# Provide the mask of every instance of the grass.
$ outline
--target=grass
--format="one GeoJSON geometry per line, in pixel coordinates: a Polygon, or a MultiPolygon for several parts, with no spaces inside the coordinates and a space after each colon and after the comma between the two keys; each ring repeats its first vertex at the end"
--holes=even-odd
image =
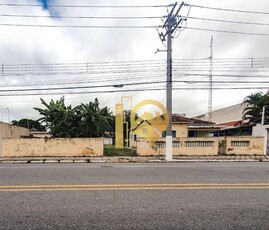
{"type": "Polygon", "coordinates": [[[137,156],[136,151],[135,149],[131,149],[127,148],[116,149],[115,146],[111,145],[105,145],[104,148],[104,156],[137,156]]]}

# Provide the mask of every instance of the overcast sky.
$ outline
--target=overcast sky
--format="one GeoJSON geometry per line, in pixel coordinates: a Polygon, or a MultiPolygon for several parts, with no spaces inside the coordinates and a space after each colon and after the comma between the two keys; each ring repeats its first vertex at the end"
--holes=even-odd
{"type": "MultiPolygon", "coordinates": [[[[166,49],[161,42],[156,29],[88,29],[24,27],[6,26],[0,25],[0,65],[24,64],[71,63],[113,62],[145,60],[166,60],[166,52],[154,53],[158,49],[166,49]]],[[[269,36],[247,35],[227,33],[223,33],[185,29],[178,37],[173,40],[173,59],[207,59],[210,55],[210,40],[212,34],[214,41],[213,58],[264,58],[269,57],[269,48],[268,44],[269,36]]],[[[43,7],[20,7],[0,5],[0,15],[12,14],[12,15],[75,16],[160,16],[167,15],[166,8],[129,8],[50,8],[45,4],[94,5],[162,5],[175,3],[173,1],[161,0],[100,0],[96,1],[84,0],[71,1],[63,0],[52,0],[47,2],[43,0],[43,7]]],[[[133,20],[114,20],[41,18],[24,18],[0,16],[0,24],[29,24],[62,25],[151,25],[157,26],[163,24],[162,19],[133,20]]],[[[46,100],[61,98],[60,95],[51,95],[48,91],[47,95],[37,96],[0,96],[0,120],[8,121],[8,110],[10,120],[25,118],[37,119],[39,115],[32,107],[40,107],[40,96],[46,100]]],[[[135,104],[143,99],[156,99],[165,104],[165,91],[142,91],[144,92],[120,93],[78,94],[66,95],[66,104],[77,105],[81,103],[86,103],[96,97],[100,100],[102,106],[109,106],[114,112],[114,104],[120,102],[120,96],[133,96],[135,104]]],[[[207,112],[208,106],[208,90],[173,90],[173,113],[184,113],[189,117],[207,112]]],[[[263,23],[269,23],[269,14],[251,14],[211,10],[192,7],[189,16],[227,20],[263,23]]],[[[0,81],[0,85],[11,88],[16,86],[33,83],[40,87],[48,78],[51,82],[66,78],[71,81],[88,78],[92,81],[94,77],[97,85],[102,79],[96,75],[58,76],[46,76],[41,75],[35,76],[6,76],[2,74],[0,81]]],[[[207,28],[218,30],[223,30],[269,34],[269,26],[237,24],[188,19],[186,27],[207,28]]],[[[194,0],[188,0],[189,4],[242,10],[259,11],[267,11],[269,4],[267,0],[252,1],[234,0],[219,1],[207,0],[202,1],[194,0]]],[[[243,90],[213,90],[213,110],[242,102],[243,98],[253,92],[267,90],[245,89],[243,90]]],[[[235,70],[227,74],[250,74],[252,82],[256,80],[255,76],[269,74],[266,68],[260,69],[248,73],[235,70]]],[[[41,1],[29,0],[0,0],[1,3],[37,4],[41,1]]],[[[184,7],[180,13],[186,16],[190,8],[184,7]]],[[[137,82],[148,76],[137,76],[137,82]]],[[[194,80],[191,75],[184,80],[194,80]]],[[[213,69],[213,77],[215,81],[214,73],[220,74],[213,69]]],[[[166,80],[164,68],[163,80],[166,80]]],[[[257,84],[251,83],[254,88],[257,84]]]]}

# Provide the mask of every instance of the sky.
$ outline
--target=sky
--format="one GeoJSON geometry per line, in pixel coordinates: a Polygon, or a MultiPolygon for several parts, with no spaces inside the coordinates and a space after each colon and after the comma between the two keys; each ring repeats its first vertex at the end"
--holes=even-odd
{"type": "MultiPolygon", "coordinates": [[[[87,93],[81,94],[82,90],[73,90],[73,94],[66,94],[67,90],[58,91],[60,95],[52,95],[50,91],[36,91],[46,95],[22,96],[11,96],[2,90],[11,89],[30,88],[23,85],[29,85],[33,88],[52,87],[79,86],[79,81],[89,81],[88,85],[135,83],[145,81],[166,80],[165,67],[166,52],[155,53],[157,49],[163,50],[167,48],[161,43],[156,28],[142,29],[89,29],[57,27],[30,27],[8,26],[3,24],[33,24],[57,26],[76,25],[106,25],[115,26],[138,25],[146,26],[151,25],[157,26],[163,24],[161,19],[126,20],[116,19],[105,20],[95,19],[69,19],[57,18],[48,16],[159,16],[167,15],[167,8],[108,8],[50,7],[50,5],[158,5],[174,4],[171,0],[80,0],[73,2],[65,0],[11,0],[0,0],[0,4],[10,3],[29,4],[42,4],[38,6],[24,7],[0,5],[0,63],[4,70],[0,79],[0,120],[5,121],[24,118],[38,119],[39,115],[32,107],[41,107],[40,98],[44,98],[47,102],[51,99],[58,99],[65,94],[66,104],[76,105],[90,101],[97,97],[101,105],[110,107],[113,112],[115,104],[120,102],[122,96],[132,96],[134,105],[143,99],[153,99],[165,104],[166,98],[166,90],[158,91],[126,92],[116,93],[87,93]],[[143,68],[143,64],[149,60],[157,61],[162,60],[162,69],[150,70],[128,79],[128,73],[105,75],[96,74],[44,75],[40,74],[46,72],[44,65],[59,63],[110,63],[110,67],[123,62],[135,62],[141,64],[139,68],[143,68]],[[16,69],[21,64],[34,65],[39,68],[39,75],[18,74],[21,69],[16,69]],[[31,15],[37,17],[12,17],[3,15],[31,15]],[[7,67],[12,68],[11,74],[6,74],[7,67]],[[159,76],[153,79],[153,72],[159,76]]],[[[259,68],[250,68],[252,59],[256,60],[269,57],[268,36],[213,32],[185,29],[173,39],[174,80],[196,81],[207,81],[208,77],[211,35],[213,38],[213,59],[220,60],[236,60],[237,68],[227,68],[221,72],[213,67],[213,80],[228,80],[217,75],[247,75],[246,79],[242,78],[228,79],[233,81],[252,80],[247,86],[256,87],[269,85],[254,82],[259,80],[256,75],[267,75],[266,62],[259,68]],[[184,75],[184,72],[198,74],[192,68],[200,68],[197,59],[201,60],[204,75],[198,79],[191,75],[184,75]],[[239,69],[238,64],[241,59],[248,68],[239,69]],[[189,59],[188,64],[180,59],[189,59]]],[[[190,117],[208,112],[208,100],[209,90],[175,90],[173,92],[173,113],[183,113],[190,117]]],[[[179,14],[184,16],[195,17],[223,20],[252,22],[269,24],[269,14],[252,14],[214,10],[192,7],[183,7],[179,14]]],[[[269,25],[239,24],[190,19],[182,27],[208,28],[216,30],[226,30],[238,32],[269,33],[269,25]]],[[[188,0],[188,4],[241,10],[258,11],[266,11],[269,7],[269,2],[265,0],[254,1],[246,0],[232,0],[220,1],[206,0],[202,1],[194,0],[188,0]]],[[[266,92],[266,89],[226,89],[224,90],[213,90],[212,103],[213,110],[240,103],[249,94],[259,91],[266,92]]],[[[196,85],[188,83],[173,83],[173,88],[190,87],[196,85]]],[[[135,89],[148,86],[134,86],[123,87],[123,89],[135,89]]],[[[208,84],[200,85],[196,83],[198,87],[208,87],[208,84]]],[[[116,90],[113,87],[99,90],[116,90]]],[[[99,64],[100,71],[105,64],[99,64]]],[[[241,85],[233,82],[234,87],[241,85]]],[[[151,85],[156,88],[165,86],[151,85]]]]}

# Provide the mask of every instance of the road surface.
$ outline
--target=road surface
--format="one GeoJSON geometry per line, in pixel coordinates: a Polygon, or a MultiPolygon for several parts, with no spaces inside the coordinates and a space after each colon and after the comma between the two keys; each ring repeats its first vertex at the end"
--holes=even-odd
{"type": "Polygon", "coordinates": [[[269,229],[269,163],[258,162],[240,163],[232,162],[214,163],[206,163],[128,164],[43,164],[0,165],[0,229],[269,229]]]}

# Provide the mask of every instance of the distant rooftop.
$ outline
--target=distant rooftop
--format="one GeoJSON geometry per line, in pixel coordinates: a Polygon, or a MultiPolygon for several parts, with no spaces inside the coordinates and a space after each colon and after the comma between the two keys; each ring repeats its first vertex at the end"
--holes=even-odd
{"type": "Polygon", "coordinates": [[[172,123],[183,123],[197,125],[206,125],[211,126],[209,125],[213,125],[216,123],[211,122],[198,119],[193,118],[189,118],[181,115],[179,114],[172,114],[172,123]]]}

